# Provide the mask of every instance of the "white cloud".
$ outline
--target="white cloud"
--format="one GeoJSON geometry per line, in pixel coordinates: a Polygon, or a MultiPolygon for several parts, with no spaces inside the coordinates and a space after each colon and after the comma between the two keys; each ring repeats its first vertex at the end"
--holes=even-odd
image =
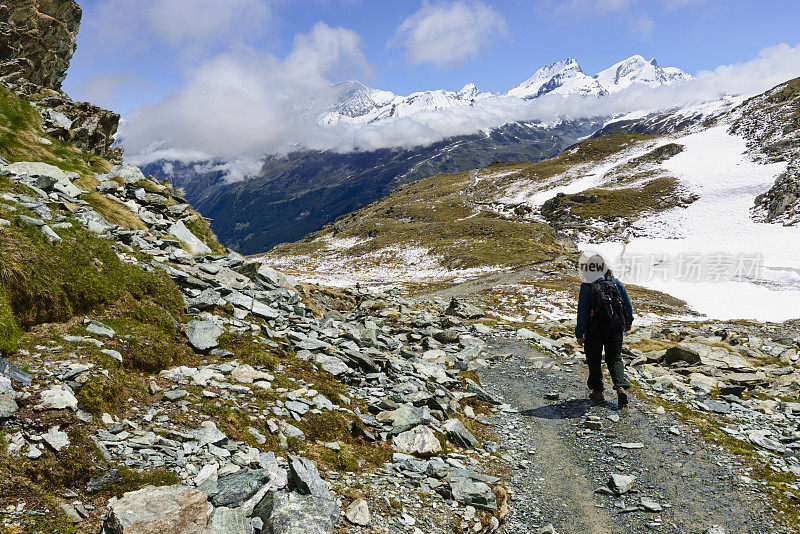
{"type": "Polygon", "coordinates": [[[140,109],[125,124],[123,131],[125,145],[133,163],[170,159],[200,161],[214,156],[234,160],[227,171],[234,179],[257,169],[257,162],[264,154],[281,154],[300,148],[347,151],[357,148],[368,150],[392,146],[409,147],[433,143],[452,136],[469,134],[515,121],[551,121],[626,113],[632,110],[658,110],[711,100],[726,94],[754,95],[800,75],[800,45],[792,47],[785,44],[765,49],[753,60],[697,73],[694,80],[655,89],[636,87],[598,99],[549,95],[528,102],[509,97],[489,99],[473,107],[436,111],[364,125],[341,123],[331,126],[320,126],[317,121],[330,96],[331,65],[367,66],[358,46],[358,38],[351,31],[319,24],[310,34],[297,38],[293,51],[284,59],[252,53],[248,56],[220,56],[202,66],[186,87],[159,103],[140,109]],[[156,139],[166,139],[160,149],[146,154],[141,154],[156,139]]]}
{"type": "Polygon", "coordinates": [[[146,105],[133,112],[121,129],[121,134],[129,153],[153,152],[153,140],[159,140],[158,149],[177,159],[199,160],[212,156],[231,158],[242,156],[258,157],[268,152],[292,150],[297,144],[315,138],[316,120],[331,90],[331,79],[344,73],[357,77],[369,75],[370,66],[360,49],[360,37],[349,29],[331,27],[319,22],[310,33],[297,36],[292,50],[284,59],[250,49],[241,49],[234,53],[219,54],[193,70],[186,85],[171,95],[156,103],[146,105]]]}
{"type": "Polygon", "coordinates": [[[425,3],[420,10],[403,21],[398,27],[394,36],[390,42],[390,46],[399,46],[405,49],[407,60],[413,64],[431,64],[441,67],[451,66],[476,56],[495,41],[508,36],[508,29],[505,21],[499,13],[486,4],[476,1],[459,0],[445,3],[425,3]]]}

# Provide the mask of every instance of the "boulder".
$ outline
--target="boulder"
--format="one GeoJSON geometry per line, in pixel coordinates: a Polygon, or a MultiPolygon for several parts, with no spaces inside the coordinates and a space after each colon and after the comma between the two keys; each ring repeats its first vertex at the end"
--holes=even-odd
{"type": "Polygon", "coordinates": [[[327,498],[333,498],[325,483],[321,478],[314,462],[305,458],[293,455],[289,455],[289,465],[290,477],[298,492],[303,495],[312,495],[327,498]]]}
{"type": "Polygon", "coordinates": [[[49,191],[53,190],[58,191],[68,196],[75,198],[86,192],[72,183],[73,180],[79,177],[79,173],[64,171],[55,166],[39,162],[17,162],[9,165],[4,168],[4,172],[15,175],[30,183],[36,187],[45,191],[49,191]]]}
{"type": "Polygon", "coordinates": [[[290,289],[294,289],[298,284],[294,278],[278,271],[266,265],[259,261],[249,261],[236,270],[259,284],[268,288],[276,286],[290,289]]]}
{"type": "Polygon", "coordinates": [[[40,403],[34,407],[36,410],[59,409],[71,409],[76,411],[78,407],[78,402],[70,388],[64,385],[55,385],[41,393],[40,403]]]}
{"type": "Polygon", "coordinates": [[[440,453],[442,450],[441,444],[436,436],[430,428],[426,426],[417,426],[412,429],[401,433],[393,438],[393,445],[395,449],[402,453],[421,456],[425,457],[440,453]]]}
{"type": "Polygon", "coordinates": [[[620,495],[627,493],[631,490],[636,479],[636,477],[632,475],[612,474],[608,482],[608,486],[615,494],[620,495]]]}
{"type": "Polygon", "coordinates": [[[195,255],[203,255],[212,253],[211,249],[189,230],[182,221],[179,220],[169,227],[168,232],[185,245],[189,252],[195,255]]]}
{"type": "Polygon", "coordinates": [[[17,397],[17,393],[14,389],[11,380],[7,377],[1,374],[0,375],[0,394],[7,395],[13,399],[17,397]]]}
{"type": "Polygon", "coordinates": [[[484,312],[478,307],[461,301],[455,298],[453,298],[446,309],[445,314],[459,317],[467,319],[475,319],[485,316],[484,312]]]}
{"type": "Polygon", "coordinates": [[[328,372],[335,376],[339,376],[349,372],[349,367],[338,357],[326,354],[315,354],[315,363],[320,365],[324,371],[328,372]]]}
{"type": "Polygon", "coordinates": [[[423,422],[421,410],[409,405],[405,404],[393,410],[380,413],[377,417],[377,421],[392,424],[394,433],[401,433],[410,430],[423,422]]]}
{"type": "Polygon", "coordinates": [[[701,362],[700,354],[691,347],[684,344],[681,344],[668,348],[664,356],[664,363],[667,365],[672,365],[678,362],[683,362],[691,365],[695,365],[701,362]]]}
{"type": "Polygon", "coordinates": [[[471,393],[475,395],[477,399],[494,404],[501,404],[500,400],[496,398],[482,388],[482,387],[472,380],[466,377],[464,387],[464,391],[471,393]]]}
{"type": "Polygon", "coordinates": [[[293,492],[271,492],[257,505],[254,511],[254,515],[261,518],[266,527],[262,532],[271,532],[271,534],[331,534],[339,518],[340,510],[335,500],[311,495],[303,495],[293,492]]]}
{"type": "Polygon", "coordinates": [[[11,418],[15,413],[18,409],[18,405],[15,401],[9,394],[4,393],[0,395],[0,420],[5,419],[11,418]]]}
{"type": "Polygon", "coordinates": [[[463,448],[471,448],[476,446],[480,443],[475,436],[471,433],[459,419],[449,419],[443,425],[449,440],[456,445],[463,448]]]}
{"type": "Polygon", "coordinates": [[[92,478],[87,483],[84,491],[88,494],[96,493],[103,490],[110,485],[120,480],[121,480],[117,469],[110,469],[92,478]]]}
{"type": "Polygon", "coordinates": [[[183,485],[173,485],[160,487],[146,486],[139,490],[125,493],[121,499],[112,498],[109,503],[109,514],[103,526],[103,534],[152,534],[157,532],[189,534],[206,534],[210,509],[206,494],[183,485]]]}
{"type": "Polygon", "coordinates": [[[345,518],[352,524],[360,526],[367,526],[371,519],[368,504],[363,498],[357,498],[345,509],[345,518]]]}
{"type": "Polygon", "coordinates": [[[60,430],[59,426],[54,426],[46,433],[41,436],[42,440],[53,449],[57,452],[59,452],[64,448],[69,446],[70,442],[67,433],[60,430]]]}
{"type": "Polygon", "coordinates": [[[111,328],[104,324],[97,321],[92,321],[86,326],[86,331],[90,334],[100,337],[107,338],[109,339],[114,337],[115,331],[111,328]]]}
{"type": "Polygon", "coordinates": [[[216,445],[222,443],[228,439],[226,435],[216,427],[216,424],[212,421],[205,421],[200,424],[200,428],[194,432],[194,437],[199,441],[199,446],[203,446],[207,444],[211,444],[216,445]]]}
{"type": "Polygon", "coordinates": [[[227,506],[237,506],[251,497],[269,481],[270,476],[268,471],[263,469],[243,469],[234,473],[219,477],[217,481],[217,492],[211,496],[211,501],[216,507],[227,506]]]}
{"type": "Polygon", "coordinates": [[[450,480],[449,483],[453,499],[462,504],[490,510],[495,510],[497,507],[496,498],[490,486],[485,483],[473,481],[464,477],[458,477],[450,480]]]}
{"type": "Polygon", "coordinates": [[[116,165],[107,173],[111,177],[118,177],[123,179],[127,185],[133,185],[140,181],[145,180],[145,176],[139,168],[133,165],[116,165]]]}
{"type": "Polygon", "coordinates": [[[21,382],[26,385],[31,383],[32,376],[28,373],[20,369],[11,363],[0,357],[0,374],[14,380],[21,382]]]}
{"type": "Polygon", "coordinates": [[[253,297],[244,294],[234,290],[223,298],[232,305],[249,311],[254,315],[267,319],[273,319],[277,318],[281,315],[277,310],[266,304],[261,302],[253,297]]]}
{"type": "Polygon", "coordinates": [[[253,530],[249,520],[242,510],[238,508],[232,509],[223,507],[215,509],[210,517],[208,528],[205,534],[250,534],[253,530]]]}
{"type": "Polygon", "coordinates": [[[188,323],[186,330],[186,334],[190,345],[197,350],[202,352],[218,346],[217,340],[224,330],[211,321],[205,320],[195,320],[188,323]]]}
{"type": "Polygon", "coordinates": [[[271,381],[274,377],[268,373],[256,370],[251,366],[247,364],[240,365],[232,371],[230,376],[233,381],[241,383],[252,383],[256,381],[263,380],[271,381]]]}

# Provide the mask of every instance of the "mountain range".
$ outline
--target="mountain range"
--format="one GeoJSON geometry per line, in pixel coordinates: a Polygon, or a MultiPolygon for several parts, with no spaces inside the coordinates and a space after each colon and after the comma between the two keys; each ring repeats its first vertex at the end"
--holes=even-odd
{"type": "Polygon", "coordinates": [[[494,99],[517,98],[528,100],[550,94],[600,97],[621,91],[637,84],[654,87],[692,79],[693,76],[675,67],[660,68],[655,58],[648,61],[638,54],[609,67],[592,76],[585,74],[576,59],[570,57],[539,69],[529,78],[517,86],[502,94],[481,91],[475,84],[469,83],[457,91],[436,90],[413,93],[407,96],[401,96],[389,91],[374,89],[356,81],[341,82],[334,86],[334,100],[319,122],[329,125],[344,122],[358,124],[366,124],[390,118],[408,117],[419,113],[471,106],[494,99]]]}

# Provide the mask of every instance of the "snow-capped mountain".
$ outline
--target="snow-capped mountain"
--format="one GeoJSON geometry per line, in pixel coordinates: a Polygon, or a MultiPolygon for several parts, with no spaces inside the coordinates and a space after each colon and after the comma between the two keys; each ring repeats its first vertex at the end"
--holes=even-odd
{"type": "Polygon", "coordinates": [[[574,58],[568,58],[538,70],[533,76],[518,86],[508,91],[505,95],[528,99],[536,98],[545,94],[576,95],[599,97],[618,92],[637,84],[652,87],[670,84],[682,80],[691,80],[692,76],[675,67],[661,68],[654,57],[649,62],[639,55],[635,55],[592,76],[586,75],[574,58]]]}
{"type": "Polygon", "coordinates": [[[595,78],[584,73],[576,60],[570,57],[537,70],[533,76],[518,86],[508,91],[505,95],[526,99],[536,98],[548,93],[567,95],[601,96],[607,93],[595,78]]]}
{"type": "Polygon", "coordinates": [[[654,87],[694,78],[676,67],[661,68],[655,59],[648,61],[639,55],[635,55],[592,76],[585,74],[576,59],[570,57],[537,70],[529,79],[502,95],[481,91],[471,82],[458,91],[440,90],[417,92],[404,97],[388,91],[371,88],[357,81],[342,82],[333,87],[334,97],[327,111],[320,119],[321,124],[335,124],[341,122],[364,124],[390,118],[408,117],[418,113],[473,106],[480,102],[492,99],[512,97],[527,100],[534,99],[546,94],[573,95],[599,97],[624,90],[634,85],[643,85],[654,87]]]}
{"type": "Polygon", "coordinates": [[[635,84],[640,84],[655,87],[662,85],[667,85],[680,80],[691,80],[692,76],[674,67],[661,68],[654,57],[649,62],[639,55],[635,55],[596,74],[593,78],[609,93],[617,92],[626,89],[635,84]]]}
{"type": "Polygon", "coordinates": [[[334,86],[335,98],[327,113],[321,119],[322,124],[334,124],[339,122],[360,123],[369,123],[383,119],[405,117],[424,111],[434,111],[457,107],[473,106],[477,101],[493,97],[492,93],[482,92],[471,82],[458,91],[435,90],[413,93],[407,96],[400,96],[393,93],[368,87],[357,81],[340,82],[334,86]]]}

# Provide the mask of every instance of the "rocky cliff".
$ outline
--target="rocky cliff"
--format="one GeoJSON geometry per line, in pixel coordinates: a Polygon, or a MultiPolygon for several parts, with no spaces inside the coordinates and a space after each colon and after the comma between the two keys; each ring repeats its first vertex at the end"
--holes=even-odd
{"type": "Polygon", "coordinates": [[[69,0],[4,0],[0,5],[0,74],[5,78],[14,77],[49,89],[60,90],[71,58],[76,49],[76,40],[81,18],[81,9],[76,2],[69,0]]]}
{"type": "Polygon", "coordinates": [[[0,83],[30,101],[41,113],[45,132],[58,139],[75,145],[82,150],[105,157],[115,163],[122,161],[122,148],[113,146],[120,116],[91,104],[74,101],[60,89],[70,61],[76,49],[76,40],[82,12],[75,0],[1,0],[0,5],[0,83]]]}

